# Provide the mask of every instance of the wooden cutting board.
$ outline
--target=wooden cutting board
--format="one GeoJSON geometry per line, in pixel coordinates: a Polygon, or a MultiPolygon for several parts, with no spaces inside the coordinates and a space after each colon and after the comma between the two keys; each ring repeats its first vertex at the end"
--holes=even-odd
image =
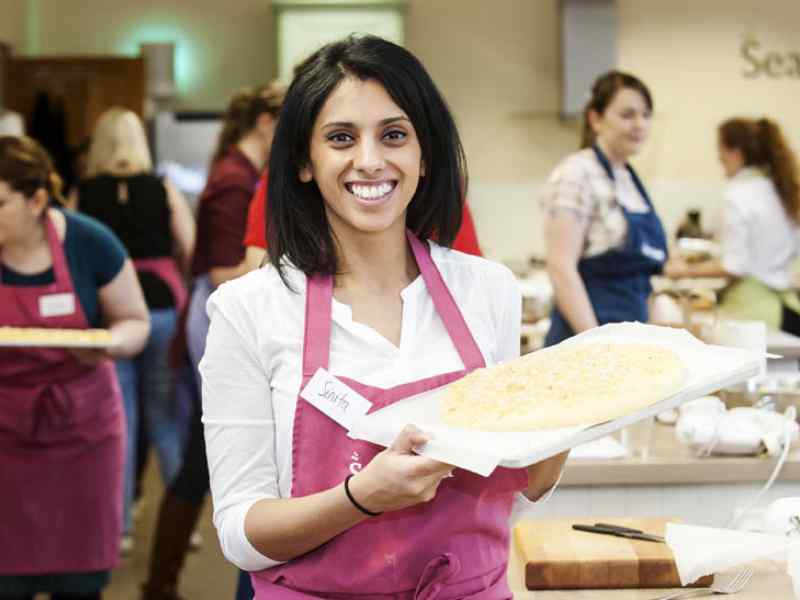
{"type": "MultiPolygon", "coordinates": [[[[526,587],[530,590],[572,589],[668,588],[681,586],[673,555],[666,544],[572,530],[572,525],[578,523],[591,525],[598,522],[620,525],[663,536],[668,519],[652,518],[641,519],[605,518],[592,517],[561,520],[522,520],[514,527],[514,539],[525,568],[526,587]]],[[[708,587],[712,581],[711,576],[702,578],[690,587],[708,587]]]]}

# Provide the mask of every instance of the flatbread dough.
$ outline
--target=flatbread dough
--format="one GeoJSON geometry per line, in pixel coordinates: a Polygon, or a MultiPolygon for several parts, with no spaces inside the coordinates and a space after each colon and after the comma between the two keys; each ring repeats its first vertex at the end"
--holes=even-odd
{"type": "Polygon", "coordinates": [[[114,343],[110,331],[103,329],[74,329],[50,328],[4,327],[0,327],[0,346],[57,347],[78,347],[96,348],[109,347],[114,343]]]}
{"type": "Polygon", "coordinates": [[[568,344],[530,354],[511,362],[477,370],[449,386],[441,402],[442,419],[447,425],[490,431],[530,431],[604,422],[629,414],[665,398],[679,390],[688,376],[688,370],[677,353],[663,346],[641,343],[597,341],[568,344]]]}

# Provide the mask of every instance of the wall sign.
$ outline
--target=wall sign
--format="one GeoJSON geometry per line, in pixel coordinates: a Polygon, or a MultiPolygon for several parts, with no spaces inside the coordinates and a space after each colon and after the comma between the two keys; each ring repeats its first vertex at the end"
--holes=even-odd
{"type": "Polygon", "coordinates": [[[324,44],[340,39],[352,33],[367,33],[379,36],[401,45],[404,41],[406,0],[273,0],[272,5],[275,15],[278,65],[278,78],[288,83],[291,79],[294,66],[324,44]]]}
{"type": "Polygon", "coordinates": [[[796,51],[778,51],[770,48],[753,35],[748,35],[740,46],[740,54],[746,65],[741,72],[744,77],[752,79],[763,77],[774,79],[800,79],[800,48],[796,51]]]}

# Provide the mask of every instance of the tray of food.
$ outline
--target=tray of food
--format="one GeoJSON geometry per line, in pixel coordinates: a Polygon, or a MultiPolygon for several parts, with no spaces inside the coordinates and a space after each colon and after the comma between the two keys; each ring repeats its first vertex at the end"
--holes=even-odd
{"type": "Polygon", "coordinates": [[[0,347],[34,347],[57,348],[107,348],[113,345],[113,338],[111,332],[106,329],[76,329],[54,328],[14,327],[0,326],[0,347]]]}
{"type": "Polygon", "coordinates": [[[401,401],[356,420],[348,435],[387,447],[405,425],[413,424],[434,436],[419,453],[487,476],[496,466],[523,467],[618,430],[636,422],[757,374],[763,357],[759,352],[705,344],[684,330],[637,323],[622,323],[602,326],[569,339],[556,346],[532,353],[513,361],[478,370],[452,384],[401,401]]]}

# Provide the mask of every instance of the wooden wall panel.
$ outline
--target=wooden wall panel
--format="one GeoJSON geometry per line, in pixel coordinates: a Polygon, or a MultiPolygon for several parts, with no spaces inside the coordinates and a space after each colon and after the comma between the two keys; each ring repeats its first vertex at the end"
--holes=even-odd
{"type": "Polygon", "coordinates": [[[90,135],[95,122],[101,113],[112,106],[121,106],[131,109],[142,117],[146,90],[145,66],[143,58],[92,56],[38,57],[34,58],[12,57],[7,61],[5,94],[7,107],[24,115],[29,130],[32,111],[38,92],[47,92],[51,100],[63,100],[67,126],[67,140],[70,145],[77,145],[90,135]]]}

